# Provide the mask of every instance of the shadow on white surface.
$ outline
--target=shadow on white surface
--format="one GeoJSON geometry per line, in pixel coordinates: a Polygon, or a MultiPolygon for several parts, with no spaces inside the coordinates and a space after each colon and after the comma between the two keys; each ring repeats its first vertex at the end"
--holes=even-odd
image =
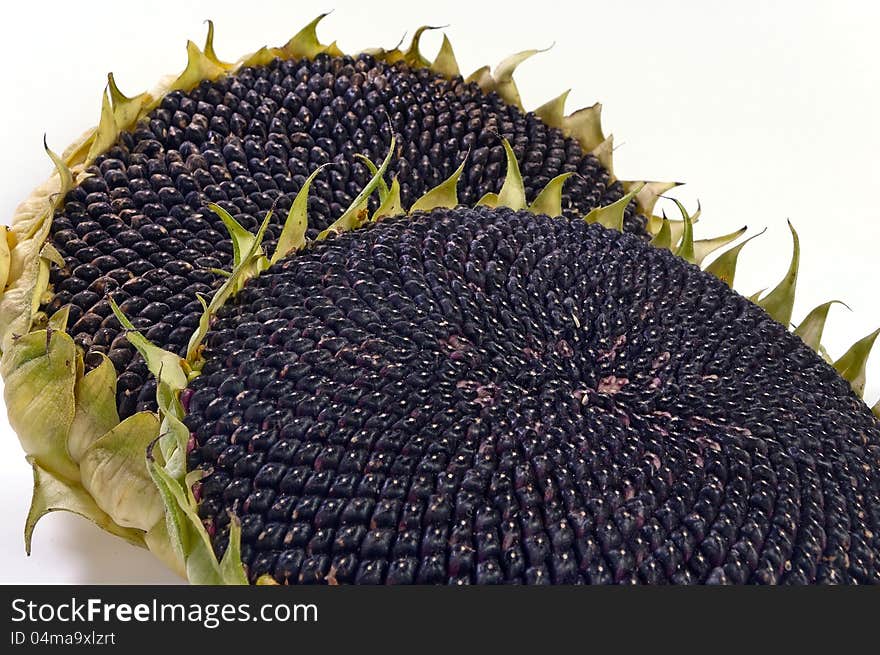
{"type": "MultiPolygon", "coordinates": [[[[169,570],[146,550],[131,545],[102,531],[86,519],[65,512],[54,512],[42,518],[35,530],[31,557],[25,556],[22,529],[24,522],[24,516],[12,517],[4,538],[3,559],[7,562],[0,583],[7,584],[102,584],[127,585],[150,584],[183,584],[183,580],[169,570]]],[[[4,502],[20,504],[20,497],[11,498],[4,492],[4,502]]]]}
{"type": "Polygon", "coordinates": [[[41,519],[34,530],[31,557],[25,554],[23,531],[32,491],[32,472],[24,457],[19,441],[7,422],[5,410],[0,408],[0,523],[0,584],[180,584],[185,582],[147,551],[104,532],[88,520],[66,512],[52,512],[41,519]]]}

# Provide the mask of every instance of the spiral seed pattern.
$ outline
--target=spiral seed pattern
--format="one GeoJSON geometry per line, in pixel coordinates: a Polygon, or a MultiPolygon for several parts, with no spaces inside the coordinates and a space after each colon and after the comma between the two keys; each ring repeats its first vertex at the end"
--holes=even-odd
{"type": "Polygon", "coordinates": [[[699,269],[634,237],[584,223],[505,210],[461,208],[386,221],[321,243],[286,259],[249,284],[219,315],[207,339],[203,372],[182,395],[192,436],[189,466],[211,471],[195,488],[200,513],[219,554],[227,547],[230,511],[242,519],[242,557],[251,580],[267,574],[282,583],[880,583],[880,428],[874,416],[827,363],[763,311],[699,269]]]}
{"type": "MultiPolygon", "coordinates": [[[[273,246],[290,203],[309,173],[329,161],[334,165],[315,180],[309,204],[310,236],[334,222],[371,177],[356,153],[380,162],[388,150],[392,128],[399,144],[389,171],[399,179],[405,207],[449,176],[470,152],[460,187],[461,201],[472,205],[486,192],[499,190],[507,168],[499,135],[507,138],[515,150],[530,199],[554,176],[568,170],[579,174],[567,182],[563,205],[568,215],[579,215],[621,197],[620,183],[609,185],[608,174],[594,157],[583,155],[577,143],[539,121],[459,78],[448,80],[429,71],[381,63],[368,56],[332,58],[323,54],[314,61],[277,61],[261,68],[247,68],[215,82],[204,82],[190,93],[173,92],[132,132],[126,134],[88,170],[92,175],[71,192],[53,222],[51,240],[65,258],[66,267],[52,274],[55,296],[45,309],[49,314],[70,303],[70,332],[86,353],[86,366],[96,366],[102,353],[110,357],[119,375],[118,402],[122,417],[144,409],[154,409],[155,386],[143,362],[124,337],[109,309],[108,292],[156,345],[182,351],[202,312],[196,293],[210,295],[221,281],[210,269],[230,267],[232,247],[224,226],[206,204],[217,202],[248,229],[255,230],[275,201],[278,213],[267,234],[267,247],[273,246]]],[[[626,228],[644,234],[644,219],[628,210],[626,228]]]]}

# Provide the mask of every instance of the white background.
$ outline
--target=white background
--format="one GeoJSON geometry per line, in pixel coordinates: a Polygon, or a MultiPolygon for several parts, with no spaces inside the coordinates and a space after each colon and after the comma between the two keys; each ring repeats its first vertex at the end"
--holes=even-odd
{"type": "MultiPolygon", "coordinates": [[[[877,199],[880,188],[880,41],[876,37],[880,5],[859,1],[771,2],[548,2],[376,2],[328,0],[328,7],[298,2],[161,2],[16,3],[0,23],[0,56],[4,62],[0,98],[3,156],[0,160],[0,216],[7,221],[19,201],[51,171],[41,147],[43,133],[58,152],[97,120],[100,92],[111,69],[124,93],[131,95],[153,86],[160,76],[183,68],[187,38],[203,43],[206,17],[215,20],[217,54],[230,61],[264,44],[280,45],[318,12],[335,8],[319,31],[325,42],[335,39],[348,53],[374,46],[393,46],[403,34],[422,24],[445,25],[464,73],[525,48],[556,46],[523,65],[517,77],[526,108],[533,108],[571,86],[570,110],[602,100],[604,125],[616,136],[615,168],[623,178],[677,179],[688,183],[675,194],[691,207],[700,199],[704,212],[697,236],[725,233],[746,224],[755,232],[767,226],[768,232],[742,252],[736,287],[747,294],[775,284],[787,268],[791,241],[784,219],[790,218],[800,232],[803,251],[796,322],[814,305],[836,297],[847,302],[854,312],[834,307],[825,336],[833,356],[880,324],[876,293],[880,215],[877,199]]],[[[46,516],[35,530],[32,558],[24,557],[22,529],[30,497],[31,477],[16,438],[2,417],[0,431],[0,583],[102,583],[177,582],[150,555],[102,533],[81,518],[58,514],[46,516]]],[[[869,365],[869,402],[880,392],[880,353],[869,365]]],[[[424,51],[432,57],[442,38],[438,32],[424,35],[424,51]]]]}

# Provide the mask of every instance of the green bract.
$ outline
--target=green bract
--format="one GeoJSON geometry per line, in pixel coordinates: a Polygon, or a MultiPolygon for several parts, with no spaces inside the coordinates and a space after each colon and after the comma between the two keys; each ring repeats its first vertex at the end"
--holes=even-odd
{"type": "MultiPolygon", "coordinates": [[[[204,312],[183,359],[150,343],[113,303],[114,312],[157,380],[158,413],[140,412],[120,422],[116,405],[116,371],[108,358],[86,374],[82,355],[66,331],[66,312],[60,311],[48,320],[39,308],[49,295],[49,267],[64,263],[47,239],[54,214],[67,192],[88,175],[84,169],[174,89],[187,90],[246,66],[265,64],[275,58],[314,57],[320,53],[341,54],[335,43],[323,45],[316,36],[320,15],[280,48],[264,47],[232,64],[221,61],[214,52],[212,23],[203,50],[188,42],[186,70],[150,92],[131,97],[121,94],[111,73],[102,98],[99,124],[58,156],[46,148],[56,170],[20,207],[0,240],[0,362],[10,423],[18,434],[34,473],[34,494],[24,533],[28,553],[34,528],[41,515],[60,509],[80,514],[111,533],[150,550],[193,583],[247,583],[239,555],[239,524],[233,516],[229,546],[219,562],[198,513],[192,488],[202,474],[185,470],[189,437],[180,395],[201,368],[201,346],[215,313],[252,278],[305,247],[309,186],[324,167],[316,169],[302,186],[289,211],[275,252],[263,253],[262,242],[271,211],[256,234],[251,234],[221,207],[213,207],[231,236],[235,263],[210,301],[203,299],[204,312]]],[[[653,246],[667,249],[699,267],[711,253],[737,240],[746,228],[715,238],[694,240],[694,225],[700,211],[691,216],[679,202],[681,221],[653,214],[658,197],[676,183],[624,181],[625,197],[589,213],[583,220],[621,231],[625,208],[633,201],[647,217],[653,246]]],[[[368,164],[374,176],[341,217],[316,238],[321,240],[384,218],[405,214],[398,181],[383,179],[395,152],[394,141],[382,165],[368,164]],[[371,214],[367,203],[374,191],[379,195],[379,208],[371,214]]],[[[564,115],[566,92],[534,111],[546,123],[578,141],[584,151],[594,154],[612,174],[613,138],[602,133],[599,104],[564,115]]],[[[451,77],[460,73],[450,42],[445,37],[438,56],[431,62],[418,49],[425,26],[416,32],[409,49],[371,50],[372,55],[389,62],[402,61],[451,77]]],[[[484,66],[467,78],[519,108],[523,105],[513,75],[519,64],[541,51],[528,49],[505,60],[492,72],[484,66]]],[[[791,266],[783,281],[758,302],[777,322],[790,325],[798,272],[799,242],[793,226],[794,250],[791,266]]],[[[503,141],[508,168],[501,192],[484,196],[478,204],[526,209],[525,187],[512,147],[503,141]]],[[[865,362],[879,332],[870,333],[833,364],[859,395],[864,390],[865,362]]],[[[461,166],[446,180],[413,203],[410,212],[458,206],[457,186],[465,165],[461,166]]],[[[562,191],[570,172],[553,178],[527,208],[537,215],[560,216],[562,191]]],[[[811,311],[795,332],[811,347],[823,353],[820,342],[831,301],[811,311]]],[[[704,269],[732,285],[742,242],[720,255],[704,269]]]]}

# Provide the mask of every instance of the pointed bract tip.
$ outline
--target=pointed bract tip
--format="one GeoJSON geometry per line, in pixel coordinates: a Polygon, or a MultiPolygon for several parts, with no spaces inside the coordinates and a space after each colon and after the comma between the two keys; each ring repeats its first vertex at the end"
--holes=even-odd
{"type": "Polygon", "coordinates": [[[661,220],[661,226],[650,242],[652,246],[663,249],[672,250],[673,243],[673,239],[669,220],[664,216],[661,220]]]}
{"type": "Polygon", "coordinates": [[[122,102],[122,103],[131,100],[121,92],[116,82],[114,73],[112,71],[107,73],[107,83],[106,87],[110,93],[112,102],[114,106],[122,102]]]}
{"type": "Polygon", "coordinates": [[[832,300],[819,305],[809,312],[807,315],[794,331],[794,334],[798,336],[812,349],[821,353],[822,346],[821,342],[830,308],[835,304],[840,304],[846,306],[843,302],[836,300],[832,300]]]}
{"type": "Polygon", "coordinates": [[[504,138],[500,136],[506,155],[507,171],[501,189],[498,194],[498,202],[499,206],[508,207],[515,210],[520,210],[526,208],[526,199],[524,183],[514,151],[510,143],[504,138]]]}
{"type": "MultiPolygon", "coordinates": [[[[705,258],[722,247],[734,241],[747,232],[747,225],[743,227],[728,234],[706,239],[696,240],[694,244],[695,259],[694,263],[700,267],[705,258]]],[[[700,212],[698,207],[697,214],[700,212]]]]}
{"type": "Polygon", "coordinates": [[[866,382],[866,367],[868,359],[880,332],[880,327],[853,344],[844,355],[834,362],[834,368],[839,372],[841,376],[849,382],[854,392],[859,396],[863,396],[866,382]]]}
{"type": "Polygon", "coordinates": [[[456,170],[445,180],[435,187],[428,191],[414,202],[410,209],[410,213],[421,211],[428,211],[438,208],[455,208],[459,203],[457,189],[458,182],[463,172],[468,159],[470,155],[470,148],[456,170]]]}
{"type": "Polygon", "coordinates": [[[465,83],[476,83],[482,91],[489,93],[494,90],[494,79],[492,78],[490,66],[486,65],[479,68],[465,78],[465,83]]]}
{"type": "Polygon", "coordinates": [[[226,210],[221,206],[215,203],[208,203],[207,207],[217,215],[221,220],[229,235],[232,242],[233,250],[233,267],[238,266],[245,256],[253,242],[254,236],[245,228],[226,210]]]}
{"type": "Polygon", "coordinates": [[[443,29],[449,25],[439,26],[429,26],[425,25],[420,27],[415,31],[409,48],[404,54],[404,59],[409,65],[418,66],[423,66],[427,67],[431,65],[431,62],[422,56],[420,50],[420,40],[425,31],[443,29]]]}
{"type": "Polygon", "coordinates": [[[213,63],[225,69],[231,69],[233,65],[221,61],[217,55],[214,48],[214,24],[211,19],[207,19],[203,22],[207,23],[208,27],[205,43],[203,50],[205,56],[213,63]]]}
{"type": "Polygon", "coordinates": [[[376,222],[388,217],[399,216],[405,214],[401,199],[401,189],[399,181],[395,176],[384,200],[373,214],[371,221],[376,222]]]}
{"type": "Polygon", "coordinates": [[[583,219],[588,223],[598,223],[609,229],[622,232],[626,208],[641,188],[638,186],[618,200],[606,206],[595,208],[588,213],[583,219]]]}
{"type": "Polygon", "coordinates": [[[552,217],[556,217],[562,215],[562,198],[565,182],[576,173],[573,172],[565,172],[551,179],[543,189],[538,194],[535,199],[528,208],[531,213],[545,215],[552,217]]]}
{"type": "Polygon", "coordinates": [[[446,34],[444,33],[440,49],[434,61],[431,65],[431,69],[435,72],[448,78],[451,78],[460,75],[460,71],[451,42],[446,34]]]}
{"type": "MultiPolygon", "coordinates": [[[[643,184],[643,187],[636,197],[639,213],[649,218],[653,214],[656,204],[660,198],[667,198],[664,193],[678,186],[678,182],[646,181],[620,181],[625,191],[631,190],[633,184],[643,184]]],[[[693,216],[691,220],[695,220],[693,216]]]]}
{"type": "Polygon", "coordinates": [[[301,29],[292,37],[288,41],[281,49],[285,56],[293,58],[298,57],[312,58],[328,49],[319,40],[317,34],[317,28],[320,22],[332,12],[326,12],[320,14],[301,29]]]}
{"type": "Polygon", "coordinates": [[[519,108],[523,109],[521,98],[513,78],[515,71],[523,62],[537,54],[544,52],[546,50],[536,49],[532,49],[516,53],[508,57],[498,64],[491,76],[494,82],[494,86],[493,90],[506,102],[519,108]]]}
{"type": "Polygon", "coordinates": [[[693,237],[693,219],[684,206],[678,199],[672,199],[678,208],[682,216],[683,222],[683,231],[680,242],[675,252],[676,255],[693,264],[697,264],[696,257],[695,245],[693,237]]]}
{"type": "Polygon", "coordinates": [[[290,253],[306,246],[306,233],[308,226],[308,196],[310,187],[315,178],[332,163],[327,163],[317,167],[305,181],[295,197],[286,218],[274,252],[269,263],[274,264],[290,253]]]}
{"type": "Polygon", "coordinates": [[[357,228],[367,220],[368,216],[367,204],[372,193],[377,189],[387,170],[396,149],[396,139],[393,129],[388,151],[381,165],[370,180],[352,202],[342,215],[327,228],[317,235],[316,241],[322,241],[332,234],[336,234],[353,230],[357,228]]]}
{"type": "Polygon", "coordinates": [[[774,289],[757,303],[765,309],[772,318],[787,327],[790,325],[797,284],[800,256],[800,246],[798,234],[790,220],[787,222],[792,235],[793,247],[792,256],[788,271],[783,279],[774,289]]]}
{"type": "Polygon", "coordinates": [[[546,124],[557,129],[564,130],[566,118],[564,113],[565,109],[565,104],[572,89],[567,89],[557,96],[548,101],[534,110],[535,115],[539,118],[546,124]]]}
{"type": "MultiPolygon", "coordinates": [[[[762,235],[766,232],[766,227],[762,231],[750,237],[741,243],[728,249],[720,255],[703,270],[714,275],[724,282],[730,287],[733,287],[738,257],[744,246],[754,239],[762,235]]],[[[759,297],[763,290],[756,295],[759,297]]]]}

